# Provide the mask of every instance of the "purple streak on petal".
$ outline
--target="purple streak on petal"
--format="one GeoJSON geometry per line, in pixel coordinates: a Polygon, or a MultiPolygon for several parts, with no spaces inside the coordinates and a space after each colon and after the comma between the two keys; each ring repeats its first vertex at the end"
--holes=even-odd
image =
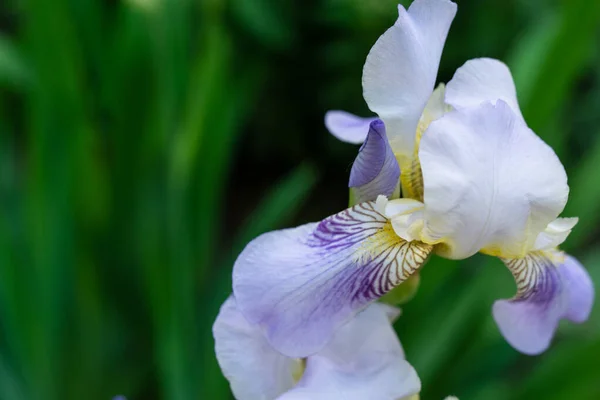
{"type": "Polygon", "coordinates": [[[372,301],[379,297],[404,280],[422,264],[431,250],[431,246],[410,244],[402,241],[371,240],[377,235],[390,234],[384,230],[388,220],[376,211],[373,203],[363,203],[326,219],[318,224],[308,224],[292,229],[272,232],[262,235],[250,243],[239,256],[234,266],[233,287],[239,308],[249,321],[262,326],[271,345],[281,352],[291,357],[306,357],[322,349],[336,330],[372,301]],[[370,252],[364,249],[372,242],[380,244],[370,252]],[[406,256],[407,263],[395,261],[406,256]]]}
{"type": "Polygon", "coordinates": [[[593,300],[593,288],[586,272],[574,258],[567,256],[562,264],[556,265],[551,261],[552,257],[542,252],[535,252],[522,259],[505,261],[516,279],[519,287],[518,295],[514,299],[496,301],[493,307],[493,314],[501,332],[508,342],[516,349],[524,354],[535,355],[540,354],[548,348],[553,337],[559,322],[563,317],[576,322],[582,322],[586,320],[589,314],[593,300]]]}
{"type": "Polygon", "coordinates": [[[369,124],[378,118],[374,117],[366,118],[359,117],[344,111],[333,110],[327,112],[325,116],[325,125],[331,134],[342,141],[354,144],[361,144],[365,139],[369,129],[369,124]]]}
{"type": "Polygon", "coordinates": [[[381,120],[371,122],[369,129],[367,138],[360,148],[352,168],[350,176],[349,187],[355,187],[365,185],[377,177],[384,165],[386,155],[387,141],[384,124],[381,120]]]}
{"type": "Polygon", "coordinates": [[[361,147],[358,155],[355,160],[350,174],[349,187],[356,189],[356,202],[375,201],[378,195],[391,196],[399,183],[400,171],[397,161],[387,139],[384,125],[381,120],[371,122],[368,135],[366,140],[361,147]]]}

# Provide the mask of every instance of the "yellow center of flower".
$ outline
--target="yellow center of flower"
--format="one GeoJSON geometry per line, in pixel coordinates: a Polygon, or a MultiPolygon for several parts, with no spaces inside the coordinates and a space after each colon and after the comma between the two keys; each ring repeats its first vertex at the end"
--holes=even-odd
{"type": "Polygon", "coordinates": [[[420,163],[418,157],[418,144],[415,147],[415,154],[413,158],[408,158],[401,155],[396,155],[396,158],[401,169],[401,178],[402,194],[403,198],[408,198],[420,201],[422,202],[424,191],[423,178],[420,163]]]}
{"type": "Polygon", "coordinates": [[[300,381],[300,380],[304,373],[306,368],[306,359],[302,358],[303,359],[296,359],[292,371],[292,377],[295,385],[296,384],[300,381]]]}
{"type": "Polygon", "coordinates": [[[392,248],[405,242],[405,240],[398,236],[395,232],[391,224],[391,221],[388,220],[383,226],[361,243],[361,246],[355,254],[355,260],[358,262],[375,258],[381,254],[386,249],[392,248]]]}
{"type": "Polygon", "coordinates": [[[423,176],[418,156],[420,142],[423,134],[433,119],[426,113],[424,113],[417,127],[415,139],[415,145],[411,156],[407,156],[400,154],[395,154],[396,158],[401,169],[401,181],[403,198],[409,198],[423,202],[424,192],[423,176]]]}

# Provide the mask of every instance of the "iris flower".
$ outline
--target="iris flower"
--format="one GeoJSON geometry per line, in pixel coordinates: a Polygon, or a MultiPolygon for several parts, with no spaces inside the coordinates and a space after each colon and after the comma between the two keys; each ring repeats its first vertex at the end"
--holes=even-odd
{"type": "Polygon", "coordinates": [[[357,204],[320,222],[267,233],[248,243],[234,265],[233,286],[238,308],[247,320],[261,328],[271,346],[291,357],[304,357],[322,350],[340,327],[353,318],[355,314],[417,272],[432,253],[452,259],[465,259],[479,252],[501,258],[515,278],[518,292],[513,299],[496,301],[492,312],[502,334],[513,347],[526,354],[538,354],[547,348],[562,317],[580,323],[589,316],[594,294],[589,275],[576,260],[557,249],[577,222],[577,218],[558,218],[566,203],[569,190],[565,171],[556,154],[526,125],[519,108],[514,84],[508,67],[494,59],[473,59],[459,68],[447,86],[434,87],[443,46],[457,6],[448,0],[415,0],[408,10],[399,5],[399,20],[376,41],[365,62],[362,81],[365,101],[377,117],[363,119],[340,111],[327,114],[326,123],[332,133],[346,142],[363,143],[351,171],[349,183],[357,204]]]}
{"type": "Polygon", "coordinates": [[[405,359],[403,350],[390,322],[398,316],[399,311],[392,307],[377,303],[368,307],[336,332],[332,339],[324,349],[305,359],[287,357],[273,349],[266,340],[260,328],[249,323],[238,310],[234,298],[230,297],[223,305],[213,328],[217,358],[237,400],[326,400],[343,398],[350,400],[377,399],[386,400],[398,399],[418,394],[421,384],[415,371],[405,359]]]}

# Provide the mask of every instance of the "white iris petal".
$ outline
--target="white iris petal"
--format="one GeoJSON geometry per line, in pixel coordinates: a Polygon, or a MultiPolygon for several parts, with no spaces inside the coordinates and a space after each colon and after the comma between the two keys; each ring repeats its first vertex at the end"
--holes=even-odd
{"type": "Polygon", "coordinates": [[[223,305],[213,328],[217,358],[225,376],[229,380],[233,392],[237,400],[275,400],[308,399],[312,400],[342,398],[350,400],[375,399],[396,399],[420,392],[420,381],[413,367],[406,361],[402,348],[390,322],[398,316],[399,310],[382,304],[374,304],[368,307],[340,329],[324,349],[306,359],[306,368],[296,375],[300,360],[282,355],[268,344],[259,327],[248,322],[238,310],[235,299],[231,296],[223,305]]]}
{"type": "Polygon", "coordinates": [[[552,149],[534,134],[503,100],[499,100],[495,106],[489,103],[476,107],[453,111],[431,124],[421,140],[419,155],[424,181],[424,205],[423,212],[424,226],[420,239],[431,244],[442,242],[446,245],[441,251],[444,256],[456,259],[466,258],[482,250],[489,254],[507,257],[521,257],[533,248],[536,238],[562,211],[567,200],[568,190],[565,171],[552,149]]]}
{"type": "Polygon", "coordinates": [[[291,389],[294,385],[294,372],[297,368],[298,359],[287,357],[273,349],[269,344],[259,328],[250,324],[238,311],[235,299],[231,295],[223,304],[213,327],[213,333],[215,340],[215,350],[218,361],[223,373],[230,383],[233,394],[237,400],[273,399],[291,389]]]}
{"type": "Polygon", "coordinates": [[[446,0],[415,0],[407,10],[399,6],[399,17],[396,23],[381,36],[372,48],[366,60],[363,71],[363,89],[364,97],[370,109],[378,114],[385,124],[390,142],[395,153],[411,156],[414,148],[415,134],[421,115],[434,87],[442,51],[450,25],[456,13],[456,4],[446,0]]]}

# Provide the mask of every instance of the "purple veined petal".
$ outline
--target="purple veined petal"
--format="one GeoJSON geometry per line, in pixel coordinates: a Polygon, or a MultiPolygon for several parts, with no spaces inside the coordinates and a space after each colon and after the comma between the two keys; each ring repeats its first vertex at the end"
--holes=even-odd
{"type": "Polygon", "coordinates": [[[287,357],[273,349],[266,340],[260,328],[249,323],[238,310],[234,297],[230,296],[221,307],[219,314],[213,326],[213,334],[215,341],[215,351],[218,362],[224,375],[228,380],[235,398],[239,400],[273,399],[295,386],[294,374],[301,371],[299,360],[287,357]]]}
{"type": "Polygon", "coordinates": [[[360,144],[364,142],[369,130],[369,125],[374,121],[379,120],[375,117],[362,118],[344,111],[336,110],[330,110],[325,115],[325,126],[333,136],[344,142],[355,144],[360,144]]]}
{"type": "Polygon", "coordinates": [[[409,277],[423,265],[433,246],[417,242],[406,242],[395,234],[389,222],[376,207],[375,202],[365,202],[332,216],[320,222],[263,234],[248,244],[235,262],[233,274],[233,287],[238,306],[246,318],[252,323],[261,325],[271,345],[286,355],[293,357],[306,357],[319,351],[328,343],[334,333],[364,307],[409,277]]]}
{"type": "Polygon", "coordinates": [[[405,360],[402,348],[388,318],[388,307],[378,303],[374,303],[345,325],[340,328],[331,341],[322,351],[307,359],[306,369],[301,379],[293,389],[282,396],[277,400],[323,400],[336,399],[359,400],[369,399],[378,400],[393,400],[419,393],[421,386],[420,381],[413,367],[405,360]]]}
{"type": "Polygon", "coordinates": [[[566,311],[567,304],[562,294],[561,281],[559,270],[545,253],[539,252],[534,252],[523,258],[517,259],[503,260],[513,275],[517,284],[517,295],[512,300],[497,300],[493,306],[493,314],[501,332],[507,341],[517,350],[525,354],[533,355],[540,354],[548,348],[559,321],[566,311]]]}
{"type": "Polygon", "coordinates": [[[593,301],[594,291],[590,278],[581,265],[573,258],[554,251],[536,251],[523,258],[503,260],[515,278],[518,290],[516,296],[510,300],[499,300],[494,303],[493,314],[501,332],[508,342],[517,350],[525,354],[536,355],[546,350],[549,346],[560,320],[564,318],[577,322],[584,322],[589,315],[593,301]]]}
{"type": "Polygon", "coordinates": [[[400,168],[387,139],[385,131],[385,126],[381,120],[371,122],[368,135],[366,140],[361,147],[352,167],[349,182],[349,187],[355,189],[355,199],[356,203],[376,200],[379,195],[383,195],[387,197],[391,196],[399,185],[400,173],[400,168]]]}

